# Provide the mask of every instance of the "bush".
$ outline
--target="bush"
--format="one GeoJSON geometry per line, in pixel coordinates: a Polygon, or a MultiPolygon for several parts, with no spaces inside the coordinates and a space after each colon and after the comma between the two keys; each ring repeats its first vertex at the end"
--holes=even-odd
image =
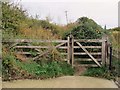
{"type": "Polygon", "coordinates": [[[2,17],[3,15],[2,20],[2,25],[3,29],[8,31],[9,32],[18,33],[18,29],[21,27],[19,27],[21,22],[28,16],[26,15],[25,11],[22,10],[22,8],[20,8],[16,5],[12,4],[10,4],[7,2],[2,2],[2,8],[1,6],[2,12],[2,17]]]}
{"type": "Polygon", "coordinates": [[[77,39],[94,39],[101,38],[103,29],[95,22],[93,20],[86,17],[82,17],[80,18],[75,22],[78,24],[78,25],[70,30],[70,32],[65,33],[64,38],[66,38],[70,33],[77,39]]]}

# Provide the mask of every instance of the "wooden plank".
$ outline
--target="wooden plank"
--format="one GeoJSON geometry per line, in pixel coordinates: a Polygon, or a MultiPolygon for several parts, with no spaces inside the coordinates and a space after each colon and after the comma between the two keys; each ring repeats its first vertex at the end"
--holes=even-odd
{"type": "MultiPolygon", "coordinates": [[[[80,59],[75,59],[75,61],[94,61],[92,59],[88,58],[78,58],[80,59]]],[[[101,61],[101,59],[96,59],[97,61],[101,61]]]]}
{"type": "MultiPolygon", "coordinates": [[[[27,52],[16,52],[16,54],[31,54],[33,53],[27,52]]],[[[37,53],[35,54],[41,54],[39,53],[35,52],[37,53]]]]}
{"type": "Polygon", "coordinates": [[[75,42],[86,52],[97,65],[101,67],[101,66],[97,60],[84,48],[79,42],[75,42]]]}
{"type": "Polygon", "coordinates": [[[82,67],[98,67],[98,65],[94,64],[81,64],[77,65],[74,65],[75,68],[76,66],[79,67],[79,66],[82,67]]]}
{"type": "MultiPolygon", "coordinates": [[[[82,46],[85,48],[98,48],[99,49],[103,47],[101,46],[82,46]]],[[[74,48],[81,48],[78,46],[74,46],[74,48]]]]}
{"type": "Polygon", "coordinates": [[[13,44],[9,47],[10,49],[17,45],[19,43],[15,43],[13,44]]]}
{"type": "MultiPolygon", "coordinates": [[[[40,53],[42,53],[44,52],[40,49],[36,48],[34,49],[40,53]]],[[[26,43],[30,46],[32,45],[30,43],[26,43]]]]}
{"type": "Polygon", "coordinates": [[[30,49],[37,48],[46,48],[47,49],[51,47],[45,46],[16,46],[13,48],[32,48],[30,49]]]}
{"type": "Polygon", "coordinates": [[[44,55],[50,52],[51,50],[52,49],[48,50],[37,56],[32,59],[35,60],[44,55]]]}
{"type": "Polygon", "coordinates": [[[67,40],[43,40],[31,39],[8,39],[10,40],[5,40],[1,42],[34,42],[43,43],[47,42],[45,43],[49,42],[53,43],[52,42],[60,43],[64,42],[65,43],[66,42],[67,44],[67,40]]]}
{"type": "Polygon", "coordinates": [[[54,47],[57,48],[58,48],[67,43],[65,42],[63,42],[54,47]]]}
{"type": "Polygon", "coordinates": [[[62,46],[60,47],[58,48],[60,49],[68,49],[68,46],[62,46]]]}
{"type": "Polygon", "coordinates": [[[102,39],[79,39],[77,40],[73,40],[76,42],[102,42],[102,39]]]}
{"type": "MultiPolygon", "coordinates": [[[[54,49],[54,46],[16,46],[13,48],[43,48],[47,49],[53,47],[54,49]]],[[[59,49],[61,45],[64,45],[66,43],[57,44],[60,46],[58,47],[59,49]]]]}
{"type": "MultiPolygon", "coordinates": [[[[82,52],[78,52],[80,53],[74,53],[74,55],[87,55],[89,54],[82,52]]],[[[92,55],[101,55],[101,52],[97,52],[99,53],[89,53],[92,55]]]]}

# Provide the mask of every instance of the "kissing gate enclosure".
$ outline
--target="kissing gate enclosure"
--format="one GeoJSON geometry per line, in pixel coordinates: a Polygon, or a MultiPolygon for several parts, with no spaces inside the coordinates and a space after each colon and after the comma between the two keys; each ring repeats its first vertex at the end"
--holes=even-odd
{"type": "Polygon", "coordinates": [[[108,55],[108,46],[106,38],[103,37],[102,39],[74,39],[74,37],[70,35],[67,39],[68,40],[41,40],[23,39],[5,40],[2,42],[9,44],[9,48],[15,50],[13,50],[17,57],[18,56],[25,56],[23,59],[23,57],[21,58],[19,57],[19,59],[29,60],[30,59],[35,60],[39,60],[39,58],[44,56],[48,54],[49,53],[53,53],[55,55],[56,53],[62,55],[63,60],[66,61],[74,67],[76,65],[86,66],[91,67],[101,67],[102,65],[105,66],[107,64],[109,64],[108,55]]]}

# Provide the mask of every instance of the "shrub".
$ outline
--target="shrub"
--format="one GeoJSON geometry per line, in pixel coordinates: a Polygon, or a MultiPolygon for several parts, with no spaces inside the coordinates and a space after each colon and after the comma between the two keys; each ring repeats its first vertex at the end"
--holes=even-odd
{"type": "Polygon", "coordinates": [[[26,11],[23,11],[21,7],[20,9],[17,5],[11,4],[7,2],[2,2],[2,8],[1,6],[2,12],[2,17],[3,15],[2,20],[2,25],[3,29],[8,31],[9,32],[13,31],[11,32],[15,33],[18,33],[19,26],[20,24],[27,16],[25,12],[26,11]]]}
{"type": "Polygon", "coordinates": [[[65,38],[71,33],[75,38],[80,39],[92,39],[101,38],[103,29],[95,22],[93,20],[86,17],[83,17],[79,18],[76,22],[78,25],[76,27],[72,28],[71,29],[69,32],[65,33],[64,37],[65,35],[64,39],[65,38]]]}

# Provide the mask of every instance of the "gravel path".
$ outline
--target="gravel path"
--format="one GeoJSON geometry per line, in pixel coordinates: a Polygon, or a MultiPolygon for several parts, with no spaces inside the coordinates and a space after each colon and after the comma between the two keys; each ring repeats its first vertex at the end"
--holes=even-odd
{"type": "Polygon", "coordinates": [[[53,78],[55,79],[40,80],[20,80],[8,82],[3,82],[2,85],[3,88],[118,88],[114,82],[109,80],[97,78],[92,77],[80,76],[63,76],[65,77],[53,78]]]}

